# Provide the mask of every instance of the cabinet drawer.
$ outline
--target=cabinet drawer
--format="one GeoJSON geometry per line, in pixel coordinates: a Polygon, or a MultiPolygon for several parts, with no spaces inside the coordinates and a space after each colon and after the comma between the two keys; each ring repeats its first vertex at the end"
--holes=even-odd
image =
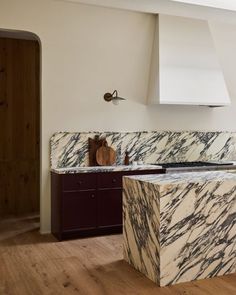
{"type": "Polygon", "coordinates": [[[104,173],[99,175],[98,178],[98,188],[121,188],[122,186],[122,173],[116,172],[110,172],[108,173],[104,173]]]}
{"type": "Polygon", "coordinates": [[[68,174],[63,176],[63,191],[67,191],[84,190],[95,189],[97,185],[97,177],[95,173],[86,173],[82,174],[68,174]]]}

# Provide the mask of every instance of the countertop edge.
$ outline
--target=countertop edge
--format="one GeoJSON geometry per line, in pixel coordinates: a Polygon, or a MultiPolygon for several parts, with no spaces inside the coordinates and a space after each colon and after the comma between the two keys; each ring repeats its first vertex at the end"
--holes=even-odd
{"type": "Polygon", "coordinates": [[[114,172],[143,171],[162,170],[164,171],[165,169],[158,165],[153,165],[133,166],[129,165],[131,166],[114,166],[114,168],[110,166],[106,167],[104,166],[100,167],[98,166],[87,167],[67,168],[51,168],[50,171],[51,172],[58,174],[71,174],[90,173],[105,173],[114,172]]]}

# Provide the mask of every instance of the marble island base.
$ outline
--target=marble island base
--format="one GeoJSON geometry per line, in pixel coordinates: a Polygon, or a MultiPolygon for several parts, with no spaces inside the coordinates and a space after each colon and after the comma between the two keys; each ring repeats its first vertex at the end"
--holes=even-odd
{"type": "Polygon", "coordinates": [[[194,172],[188,173],[123,177],[123,213],[124,259],[136,269],[161,286],[224,275],[236,272],[236,175],[224,172],[194,172]]]}

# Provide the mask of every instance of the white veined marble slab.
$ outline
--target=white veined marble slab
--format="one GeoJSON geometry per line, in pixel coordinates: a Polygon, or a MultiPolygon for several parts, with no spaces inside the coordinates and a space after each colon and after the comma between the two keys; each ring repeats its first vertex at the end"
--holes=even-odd
{"type": "Polygon", "coordinates": [[[112,146],[116,151],[116,165],[123,165],[126,151],[129,151],[130,162],[140,160],[145,164],[161,163],[195,161],[229,161],[236,160],[236,132],[211,132],[189,131],[171,132],[173,131],[144,131],[142,132],[58,132],[53,135],[50,141],[50,146],[51,168],[59,168],[85,166],[89,166],[88,143],[88,138],[97,135],[101,137],[106,137],[109,146],[112,146]]]}
{"type": "Polygon", "coordinates": [[[152,175],[124,177],[123,182],[123,211],[124,259],[136,269],[161,286],[224,275],[236,272],[236,175],[232,173],[220,172],[192,172],[180,174],[152,175]]]}

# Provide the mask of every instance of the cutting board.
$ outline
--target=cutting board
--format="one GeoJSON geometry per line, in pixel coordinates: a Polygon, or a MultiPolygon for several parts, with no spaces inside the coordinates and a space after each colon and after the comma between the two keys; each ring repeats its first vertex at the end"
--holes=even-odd
{"type": "Polygon", "coordinates": [[[98,164],[96,160],[96,153],[98,149],[99,148],[101,147],[105,139],[103,137],[101,140],[97,134],[94,138],[88,138],[89,155],[89,166],[98,166],[98,164]]]}
{"type": "Polygon", "coordinates": [[[116,159],[116,154],[115,150],[107,145],[107,141],[105,140],[104,140],[101,147],[98,148],[96,154],[96,159],[97,163],[101,166],[110,166],[114,164],[116,159]]]}

